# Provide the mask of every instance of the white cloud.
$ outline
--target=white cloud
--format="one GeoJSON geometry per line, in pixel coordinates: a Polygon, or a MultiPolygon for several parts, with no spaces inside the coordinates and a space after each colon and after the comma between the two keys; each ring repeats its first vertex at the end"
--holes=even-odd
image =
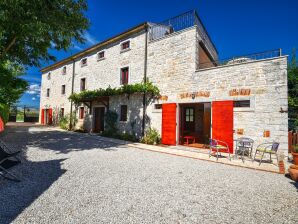
{"type": "Polygon", "coordinates": [[[88,32],[87,31],[84,35],[85,40],[86,38],[86,43],[89,45],[93,45],[97,43],[98,43],[98,42],[95,37],[94,37],[88,32]]]}
{"type": "Polygon", "coordinates": [[[32,97],[32,100],[35,101],[37,99],[34,97],[32,97]]]}
{"type": "Polygon", "coordinates": [[[40,93],[40,85],[36,84],[31,84],[29,87],[29,88],[26,93],[30,94],[31,95],[39,95],[40,93]]]}

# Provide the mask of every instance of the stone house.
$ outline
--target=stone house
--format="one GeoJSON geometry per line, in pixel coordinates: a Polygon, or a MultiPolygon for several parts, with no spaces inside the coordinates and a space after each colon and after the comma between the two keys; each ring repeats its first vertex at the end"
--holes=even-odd
{"type": "Polygon", "coordinates": [[[287,93],[287,56],[282,56],[280,50],[267,52],[239,57],[224,61],[219,61],[217,51],[196,12],[191,11],[160,23],[143,23],[54,64],[42,69],[42,80],[40,106],[41,110],[40,123],[45,124],[50,124],[60,116],[76,111],[79,127],[97,132],[103,131],[105,127],[104,115],[108,109],[117,112],[119,116],[118,128],[121,132],[136,133],[140,138],[148,126],[157,129],[162,137],[162,143],[169,145],[184,144],[184,136],[194,136],[197,143],[206,143],[212,136],[228,142],[232,152],[233,146],[233,139],[244,136],[254,139],[256,144],[272,141],[277,141],[281,143],[281,148],[287,153],[288,110],[287,93]],[[81,91],[112,87],[143,82],[147,79],[159,88],[161,95],[159,99],[144,106],[142,94],[136,94],[129,96],[116,96],[97,98],[88,103],[84,102],[76,109],[68,99],[71,93],[77,93],[81,91]]]}

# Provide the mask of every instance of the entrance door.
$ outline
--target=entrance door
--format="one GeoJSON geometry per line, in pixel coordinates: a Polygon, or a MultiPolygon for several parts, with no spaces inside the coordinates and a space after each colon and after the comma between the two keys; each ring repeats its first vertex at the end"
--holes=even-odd
{"type": "Polygon", "coordinates": [[[226,142],[227,143],[229,147],[230,153],[233,153],[233,101],[216,101],[212,102],[212,138],[222,141],[226,142]]]}
{"type": "Polygon", "coordinates": [[[94,110],[94,132],[99,132],[104,131],[104,118],[105,108],[103,107],[95,107],[94,110]]]}
{"type": "Polygon", "coordinates": [[[175,103],[172,103],[168,104],[163,104],[162,107],[162,144],[169,145],[176,145],[176,105],[175,103]]]}

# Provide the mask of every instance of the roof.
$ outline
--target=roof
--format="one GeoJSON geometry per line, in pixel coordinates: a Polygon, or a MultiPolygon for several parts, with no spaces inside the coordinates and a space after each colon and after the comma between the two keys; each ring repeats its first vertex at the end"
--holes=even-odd
{"type": "Polygon", "coordinates": [[[131,35],[135,33],[139,32],[143,30],[148,26],[148,22],[144,22],[125,31],[112,37],[107,39],[92,46],[71,56],[57,62],[53,64],[48,66],[41,69],[41,72],[44,73],[51,70],[61,66],[76,59],[81,58],[99,49],[108,44],[118,41],[131,35]]]}

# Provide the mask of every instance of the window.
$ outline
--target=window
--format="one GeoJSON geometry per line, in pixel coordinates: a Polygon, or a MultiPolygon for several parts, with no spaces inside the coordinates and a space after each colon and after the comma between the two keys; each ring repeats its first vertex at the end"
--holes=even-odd
{"type": "Polygon", "coordinates": [[[87,58],[83,58],[81,61],[81,67],[88,65],[87,64],[87,58]]]}
{"type": "Polygon", "coordinates": [[[62,70],[62,75],[65,75],[66,73],[66,66],[64,66],[62,70]]]}
{"type": "Polygon", "coordinates": [[[83,119],[85,114],[84,111],[84,107],[80,107],[79,112],[79,118],[82,119],[83,119]]]}
{"type": "Polygon", "coordinates": [[[238,107],[236,108],[243,107],[250,107],[250,100],[241,100],[237,101],[234,101],[234,107],[238,107]]]}
{"type": "Polygon", "coordinates": [[[105,57],[105,51],[102,51],[97,54],[98,59],[104,59],[105,57]]]}
{"type": "Polygon", "coordinates": [[[121,85],[127,85],[128,83],[129,73],[129,69],[127,66],[126,68],[122,68],[121,71],[121,82],[120,80],[121,85]]]}
{"type": "Polygon", "coordinates": [[[120,121],[127,121],[127,105],[121,105],[120,117],[120,121]]]}
{"type": "Polygon", "coordinates": [[[127,50],[130,49],[130,41],[124,41],[126,42],[122,42],[121,45],[121,51],[127,50]]]}
{"type": "Polygon", "coordinates": [[[162,109],[162,104],[155,104],[154,107],[156,109],[162,109]]]}
{"type": "Polygon", "coordinates": [[[60,117],[64,117],[64,108],[60,108],[60,117]]]}
{"type": "Polygon", "coordinates": [[[185,108],[185,130],[190,131],[194,131],[195,129],[195,117],[194,117],[195,115],[194,108],[185,108]]]}
{"type": "Polygon", "coordinates": [[[51,75],[50,71],[47,75],[47,79],[50,80],[51,79],[51,75]]]}
{"type": "Polygon", "coordinates": [[[82,78],[80,84],[80,91],[85,91],[86,89],[86,78],[82,78]]]}
{"type": "Polygon", "coordinates": [[[64,95],[65,93],[65,85],[62,85],[61,88],[61,94],[64,95]]]}
{"type": "Polygon", "coordinates": [[[50,89],[48,88],[46,92],[46,96],[49,97],[50,95],[50,89]]]}

